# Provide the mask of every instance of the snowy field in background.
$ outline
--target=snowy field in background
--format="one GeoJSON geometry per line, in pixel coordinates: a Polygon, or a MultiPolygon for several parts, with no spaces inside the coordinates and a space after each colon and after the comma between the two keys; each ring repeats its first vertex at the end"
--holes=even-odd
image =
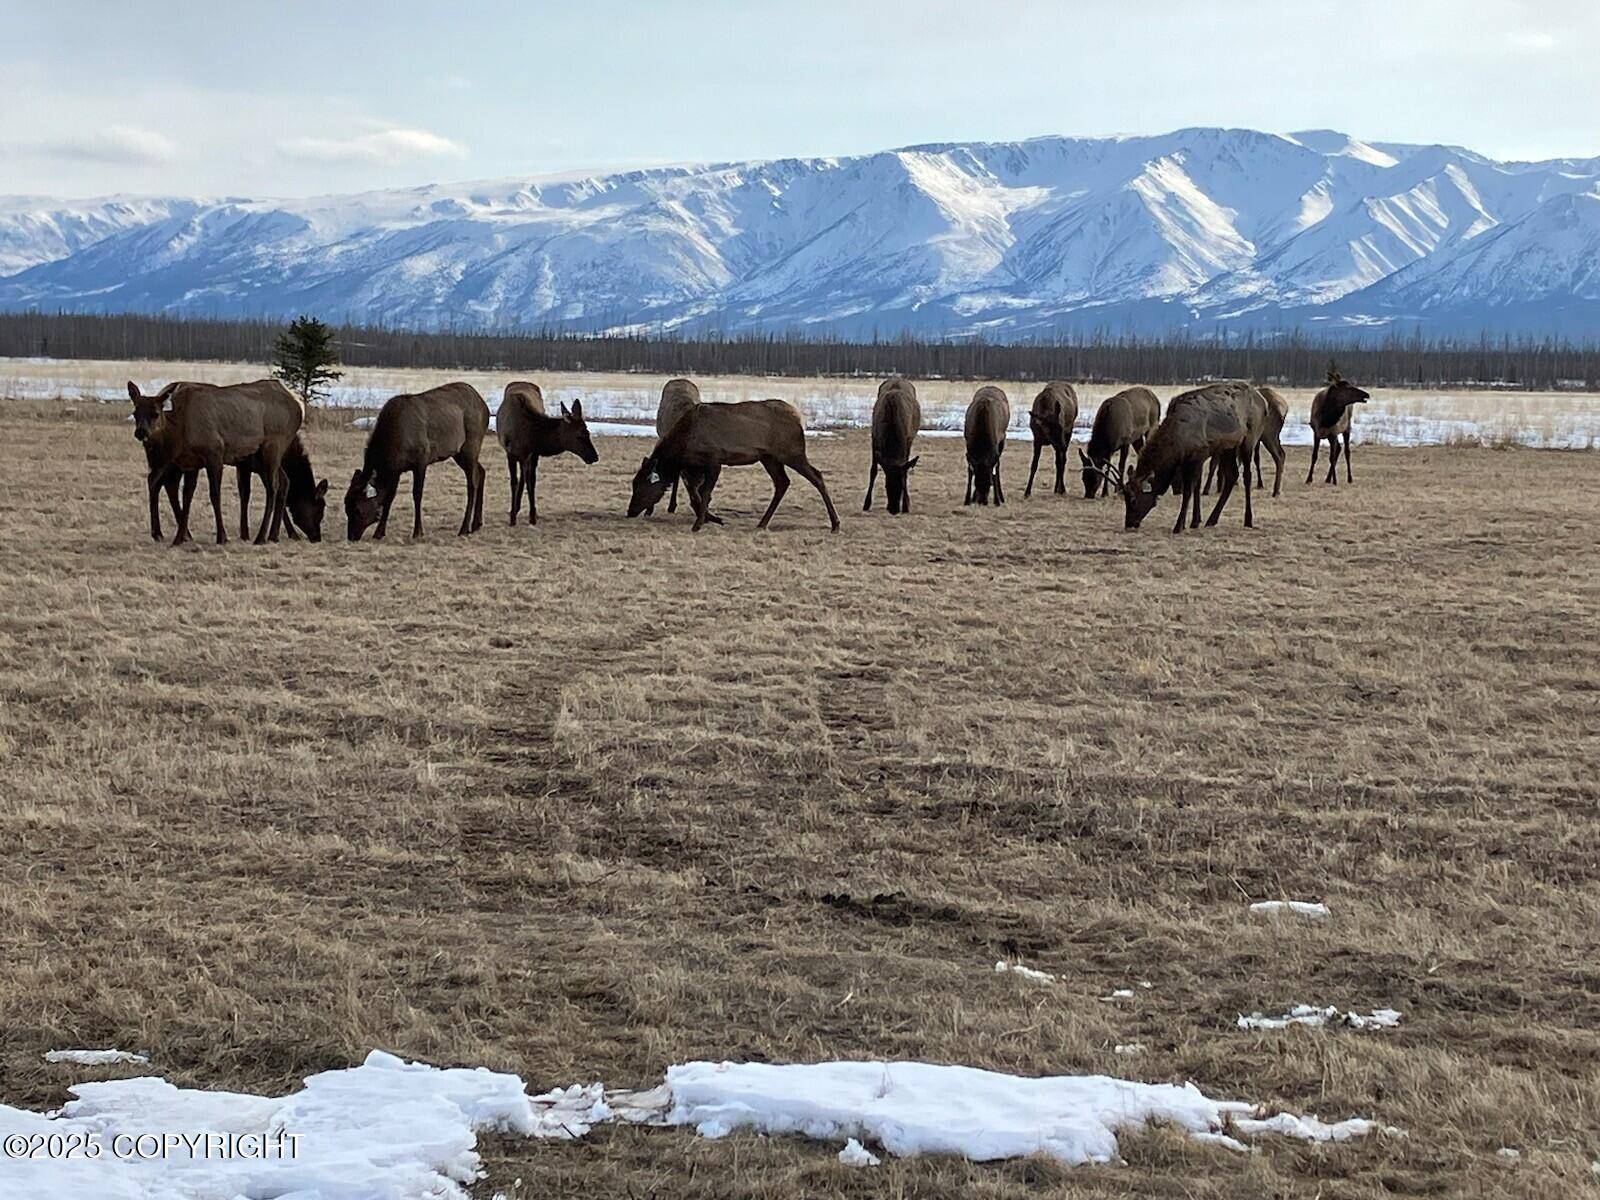
{"type": "MultiPolygon", "coordinates": [[[[1590,449],[1600,444],[1600,394],[1578,392],[1530,393],[1507,391],[1417,391],[1376,389],[1371,402],[1357,411],[1354,442],[1391,445],[1468,444],[1518,444],[1536,448],[1590,449]]],[[[609,435],[651,436],[663,376],[578,373],[447,371],[350,367],[329,398],[332,405],[376,409],[390,396],[461,378],[476,387],[494,409],[507,382],[529,375],[542,386],[548,404],[582,398],[587,417],[609,435]]],[[[258,365],[0,359],[0,396],[34,400],[85,399],[124,403],[129,377],[151,391],[178,377],[220,383],[260,377],[266,372],[258,365]]],[[[724,376],[699,379],[703,397],[713,402],[779,397],[797,405],[812,429],[863,427],[869,423],[877,380],[724,376]]],[[[975,384],[936,380],[917,382],[926,433],[957,437],[975,384]]],[[[1304,419],[1313,389],[1280,389],[1291,402],[1284,443],[1307,446],[1311,437],[1304,419]]],[[[999,380],[1012,403],[1012,436],[1030,441],[1026,411],[1039,385],[999,380]]],[[[1080,386],[1080,431],[1086,427],[1095,406],[1120,385],[1080,386]]],[[[1185,389],[1164,386],[1155,390],[1165,400],[1185,389]]]]}

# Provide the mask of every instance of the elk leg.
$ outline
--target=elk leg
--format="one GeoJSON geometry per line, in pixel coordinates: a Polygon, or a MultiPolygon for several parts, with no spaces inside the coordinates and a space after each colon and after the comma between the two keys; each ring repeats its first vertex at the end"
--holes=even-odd
{"type": "Polygon", "coordinates": [[[992,484],[996,505],[1000,505],[1005,503],[1001,481],[1001,459],[997,457],[993,469],[993,477],[992,484]]]}
{"type": "Polygon", "coordinates": [[[1043,446],[1042,442],[1035,440],[1033,449],[1032,460],[1024,495],[1025,499],[1030,498],[1043,446]]]}
{"type": "Polygon", "coordinates": [[[210,501],[214,511],[217,545],[225,545],[228,540],[225,530],[221,506],[221,492],[223,465],[220,461],[208,461],[205,466],[210,501]]]}
{"type": "Polygon", "coordinates": [[[236,465],[237,489],[240,507],[239,537],[242,542],[250,537],[248,510],[252,487],[252,469],[244,463],[236,465]]]}
{"type": "Polygon", "coordinates": [[[1241,453],[1245,503],[1244,528],[1253,528],[1252,491],[1253,484],[1251,467],[1253,461],[1259,454],[1259,442],[1253,451],[1246,451],[1241,453]]]}
{"type": "Polygon", "coordinates": [[[1330,455],[1328,472],[1325,482],[1337,486],[1337,464],[1340,452],[1339,435],[1335,433],[1329,436],[1330,455]]]}
{"type": "MultiPolygon", "coordinates": [[[[422,505],[427,468],[427,464],[420,464],[413,470],[413,489],[414,523],[412,537],[414,541],[424,537],[422,518],[422,505]]],[[[468,509],[470,513],[471,495],[471,485],[469,479],[468,488],[468,509]]],[[[463,526],[460,532],[466,533],[466,521],[464,517],[463,526]]]]}
{"type": "MultiPolygon", "coordinates": [[[[1121,449],[1119,460],[1118,479],[1126,479],[1126,469],[1130,451],[1128,446],[1124,445],[1121,449]]],[[[1109,479],[1103,473],[1101,498],[1108,496],[1109,479]]]]}
{"type": "Polygon", "coordinates": [[[261,452],[262,477],[267,486],[264,512],[254,543],[260,545],[267,542],[270,528],[270,537],[273,542],[278,541],[282,508],[286,500],[286,489],[287,477],[282,468],[282,450],[274,452],[264,446],[261,452]]]}
{"type": "Polygon", "coordinates": [[[911,510],[909,495],[909,470],[902,474],[900,484],[900,511],[904,514],[909,514],[911,510]]]}
{"type": "MultiPolygon", "coordinates": [[[[1274,485],[1272,494],[1275,498],[1280,494],[1283,469],[1286,458],[1286,453],[1282,445],[1280,436],[1276,433],[1272,433],[1265,438],[1267,449],[1274,461],[1275,467],[1274,485]]],[[[1260,448],[1258,443],[1257,455],[1258,473],[1257,486],[1265,486],[1260,476],[1259,465],[1260,448]]]]}
{"type": "MultiPolygon", "coordinates": [[[[773,496],[765,513],[758,524],[758,529],[766,529],[782,498],[789,486],[789,480],[782,464],[772,459],[762,459],[762,464],[773,481],[774,491],[773,496]]],[[[832,506],[830,501],[829,505],[830,511],[832,506]]]]}
{"type": "Polygon", "coordinates": [[[1200,528],[1201,518],[1201,478],[1199,462],[1191,465],[1186,464],[1185,470],[1191,495],[1192,518],[1190,525],[1191,530],[1200,528]]]}
{"type": "Polygon", "coordinates": [[[699,488],[704,500],[704,519],[708,523],[723,525],[723,520],[711,511],[714,489],[720,477],[721,465],[713,465],[700,476],[699,488]]]}
{"type": "Polygon", "coordinates": [[[176,546],[191,540],[189,524],[193,498],[198,480],[198,471],[183,472],[183,490],[181,507],[177,520],[177,528],[172,545],[176,546]]]}
{"type": "Polygon", "coordinates": [[[1353,483],[1353,476],[1351,466],[1350,441],[1350,433],[1347,429],[1343,435],[1344,460],[1346,465],[1347,483],[1353,483]]]}
{"type": "MultiPolygon", "coordinates": [[[[805,459],[793,464],[793,469],[816,488],[823,499],[828,515],[832,531],[837,532],[840,527],[840,521],[821,473],[805,459]]],[[[773,508],[777,507],[775,498],[773,508]]]]}
{"type": "Polygon", "coordinates": [[[170,467],[163,470],[150,469],[147,476],[147,487],[149,506],[150,531],[152,539],[156,541],[162,540],[163,534],[161,524],[159,498],[164,487],[171,503],[175,522],[178,518],[179,509],[178,490],[178,472],[170,467]]]}
{"type": "Polygon", "coordinates": [[[967,477],[967,482],[966,493],[964,501],[964,506],[970,505],[973,501],[973,490],[974,474],[972,466],[969,461],[967,477]]]}
{"type": "Polygon", "coordinates": [[[374,536],[374,540],[380,540],[385,537],[391,508],[398,491],[398,475],[387,479],[380,477],[378,485],[382,492],[382,501],[379,520],[374,536]]]}
{"type": "Polygon", "coordinates": [[[511,495],[511,505],[509,515],[509,525],[513,527],[517,524],[517,520],[521,505],[522,495],[522,485],[519,473],[519,462],[508,450],[507,455],[507,465],[511,495]]]}
{"type": "MultiPolygon", "coordinates": [[[[870,511],[874,486],[879,472],[880,466],[878,458],[875,454],[872,459],[869,474],[869,480],[862,511],[870,511]]],[[[892,482],[885,485],[892,488],[892,482]]]]}
{"type": "Polygon", "coordinates": [[[528,522],[530,526],[536,525],[537,520],[536,505],[536,493],[538,458],[537,453],[531,453],[525,461],[523,469],[523,473],[528,503],[528,522]]]}
{"type": "Polygon", "coordinates": [[[1313,451],[1305,482],[1306,486],[1312,483],[1315,473],[1321,441],[1321,437],[1314,430],[1313,435],[1313,451]]]}
{"type": "Polygon", "coordinates": [[[1208,464],[1204,484],[1202,490],[1202,495],[1208,495],[1210,494],[1216,470],[1216,460],[1213,458],[1208,464]]]}
{"type": "Polygon", "coordinates": [[[1064,446],[1056,449],[1056,472],[1055,495],[1066,495],[1064,476],[1068,454],[1068,449],[1064,446]]]}
{"type": "Polygon", "coordinates": [[[476,474],[476,496],[474,506],[474,514],[472,528],[474,532],[481,529],[483,521],[483,508],[486,486],[487,470],[475,456],[472,463],[476,474]]]}
{"type": "Polygon", "coordinates": [[[1205,523],[1208,528],[1216,525],[1225,506],[1237,482],[1238,470],[1237,462],[1231,458],[1224,460],[1221,469],[1221,477],[1217,502],[1205,523]]]}

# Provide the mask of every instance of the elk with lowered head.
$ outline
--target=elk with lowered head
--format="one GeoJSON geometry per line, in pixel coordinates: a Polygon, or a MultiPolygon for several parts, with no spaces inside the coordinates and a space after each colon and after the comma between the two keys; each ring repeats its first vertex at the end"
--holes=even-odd
{"type": "MultiPolygon", "coordinates": [[[[328,481],[315,479],[302,434],[297,434],[284,455],[282,467],[286,483],[286,500],[283,513],[283,529],[292,540],[298,540],[303,532],[310,542],[321,541],[321,526],[325,511],[328,481]]],[[[153,473],[149,478],[151,527],[152,538],[161,540],[159,509],[156,499],[162,487],[166,488],[175,520],[179,512],[178,486],[181,476],[177,469],[169,466],[164,473],[153,473]]],[[[237,488],[240,505],[240,539],[249,538],[249,521],[248,514],[253,476],[260,476],[265,483],[265,466],[259,453],[236,464],[237,488]]],[[[151,450],[147,442],[147,460],[151,450]]]]}
{"type": "Polygon", "coordinates": [[[757,528],[766,529],[790,483],[785,468],[792,469],[813,485],[822,497],[834,532],[841,524],[821,473],[807,460],[803,424],[798,410],[783,400],[769,399],[734,403],[703,403],[686,412],[643,460],[634,477],[628,515],[633,518],[658,503],[673,478],[681,474],[697,517],[693,527],[697,532],[707,520],[720,523],[709,511],[712,490],[723,466],[763,465],[773,480],[773,497],[757,528]]]}
{"type": "Polygon", "coordinates": [[[1192,501],[1194,529],[1199,526],[1201,475],[1206,462],[1215,458],[1221,462],[1222,484],[1218,500],[1205,524],[1215,526],[1237,482],[1241,466],[1245,468],[1245,527],[1253,527],[1250,462],[1265,423],[1266,401],[1247,383],[1218,383],[1184,393],[1170,401],[1165,418],[1148,439],[1131,477],[1113,476],[1125,500],[1125,528],[1137,529],[1161,495],[1170,490],[1181,493],[1180,511],[1172,533],[1181,533],[1192,501]]]}
{"type": "Polygon", "coordinates": [[[1353,405],[1366,402],[1371,394],[1345,381],[1337,370],[1329,370],[1327,386],[1314,395],[1309,414],[1309,422],[1313,438],[1313,450],[1306,483],[1310,484],[1315,473],[1318,451],[1323,438],[1328,441],[1330,458],[1326,483],[1337,485],[1337,467],[1342,441],[1348,483],[1353,483],[1350,452],[1350,434],[1353,405]]]}
{"type": "Polygon", "coordinates": [[[348,539],[357,542],[367,528],[376,523],[375,539],[383,538],[401,474],[411,471],[414,513],[413,540],[423,537],[422,502],[428,466],[451,458],[463,471],[466,481],[466,507],[458,533],[465,536],[481,527],[486,472],[480,461],[481,445],[489,425],[489,409],[479,393],[469,384],[455,381],[420,393],[396,395],[384,404],[366,444],[362,467],[353,474],[345,499],[348,539]]]}
{"type": "Polygon", "coordinates": [[[145,396],[131,380],[127,386],[134,407],[135,437],[145,444],[154,533],[156,492],[171,472],[181,475],[184,483],[173,545],[191,540],[189,525],[193,495],[200,470],[205,469],[219,545],[227,542],[221,510],[221,483],[224,466],[255,460],[267,485],[267,504],[254,541],[258,544],[277,539],[287,499],[287,482],[282,469],[283,459],[304,421],[304,405],[278,382],[271,379],[225,386],[185,382],[173,383],[154,396],[145,396]]]}
{"type": "Polygon", "coordinates": [[[978,388],[965,413],[964,434],[968,471],[967,490],[964,504],[988,505],[991,487],[996,505],[1005,504],[999,468],[1010,417],[1009,402],[1001,389],[991,384],[978,388]]]}
{"type": "Polygon", "coordinates": [[[1120,479],[1125,473],[1130,449],[1142,450],[1147,438],[1161,421],[1161,405],[1155,393],[1146,387],[1134,386],[1115,393],[1100,405],[1093,420],[1087,451],[1079,451],[1086,500],[1105,496],[1111,479],[1109,466],[1112,455],[1121,453],[1115,476],[1120,479]]]}
{"type": "Polygon", "coordinates": [[[511,488],[510,525],[516,525],[524,488],[528,499],[528,524],[536,524],[536,491],[538,459],[571,452],[588,465],[599,459],[583,416],[581,401],[575,399],[570,409],[562,402],[559,417],[546,415],[541,389],[534,383],[514,382],[507,385],[496,419],[497,435],[506,454],[511,488]]]}
{"type": "Polygon", "coordinates": [[[1064,473],[1070,441],[1079,406],[1075,389],[1067,382],[1053,382],[1046,385],[1034,399],[1030,413],[1030,425],[1034,440],[1032,461],[1024,498],[1030,497],[1042,450],[1047,445],[1053,448],[1055,456],[1055,495],[1065,495],[1064,473]]]}
{"type": "Polygon", "coordinates": [[[920,426],[921,412],[914,385],[900,377],[883,381],[879,388],[872,415],[871,436],[871,466],[863,511],[870,510],[874,485],[881,468],[885,478],[888,510],[893,515],[910,512],[908,476],[919,460],[909,454],[920,426]]]}
{"type": "MultiPolygon", "coordinates": [[[[694,382],[685,378],[670,379],[663,387],[655,424],[658,437],[664,437],[685,413],[701,403],[700,391],[694,382]]],[[[679,480],[675,475],[671,481],[671,492],[667,511],[674,514],[677,509],[679,480]]],[[[652,505],[644,515],[651,515],[654,510],[652,505]]]]}

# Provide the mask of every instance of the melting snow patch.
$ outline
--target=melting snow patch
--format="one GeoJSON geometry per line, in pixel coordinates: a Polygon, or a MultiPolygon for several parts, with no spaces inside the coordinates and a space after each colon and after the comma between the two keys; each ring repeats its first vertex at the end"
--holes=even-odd
{"type": "Polygon", "coordinates": [[[1518,1161],[1521,1157],[1521,1152],[1518,1148],[1502,1147],[1496,1150],[1497,1157],[1509,1161],[1518,1161]]]}
{"type": "Polygon", "coordinates": [[[849,1138],[838,1156],[840,1162],[851,1166],[878,1166],[881,1160],[875,1155],[869,1151],[855,1138],[849,1138]]]}
{"type": "Polygon", "coordinates": [[[1133,998],[1136,994],[1132,989],[1124,988],[1112,990],[1114,991],[1102,997],[1102,1001],[1113,1002],[1120,1000],[1133,998]]]}
{"type": "Polygon", "coordinates": [[[116,1049],[66,1049],[49,1051],[44,1054],[45,1061],[52,1063],[68,1063],[86,1066],[95,1066],[119,1064],[144,1064],[149,1062],[148,1056],[116,1049]]]}
{"type": "Polygon", "coordinates": [[[1323,1008],[1301,1004],[1279,1017],[1269,1017],[1258,1011],[1248,1016],[1239,1016],[1237,1024],[1241,1030],[1280,1030],[1292,1025],[1318,1027],[1330,1024],[1338,1024],[1357,1029],[1373,1030],[1398,1026],[1403,1015],[1394,1009],[1377,1009],[1366,1015],[1354,1011],[1342,1012],[1335,1006],[1323,1008]]]}
{"type": "Polygon", "coordinates": [[[44,1152],[6,1162],[7,1194],[38,1200],[154,1200],[210,1200],[214,1197],[305,1196],[325,1200],[467,1200],[464,1187],[481,1173],[474,1131],[490,1129],[532,1135],[537,1123],[519,1077],[480,1069],[437,1069],[374,1050],[359,1067],[313,1074],[300,1091],[283,1098],[183,1089],[153,1077],[79,1084],[71,1089],[77,1097],[50,1116],[0,1105],[0,1134],[93,1135],[104,1150],[98,1158],[46,1158],[44,1152]],[[116,1156],[112,1149],[117,1134],[263,1135],[267,1156],[207,1154],[204,1140],[172,1147],[159,1157],[116,1156]],[[297,1139],[275,1154],[270,1151],[280,1131],[297,1139]]]}
{"type": "Polygon", "coordinates": [[[875,1141],[897,1157],[938,1152],[984,1161],[1044,1153],[1067,1163],[1112,1162],[1117,1156],[1116,1132],[1160,1120],[1198,1137],[1244,1149],[1227,1131],[1277,1134],[1314,1141],[1344,1140],[1382,1128],[1363,1118],[1328,1124],[1315,1118],[1281,1114],[1261,1118],[1251,1103],[1212,1100],[1192,1085],[1147,1084],[1100,1076],[1026,1078],[967,1067],[905,1062],[836,1062],[807,1065],[738,1064],[697,1062],[670,1067],[666,1078],[674,1100],[671,1123],[693,1125],[702,1136],[720,1137],[743,1127],[766,1133],[799,1133],[818,1139],[856,1138],[875,1141]]]}
{"type": "Polygon", "coordinates": [[[995,963],[994,970],[998,973],[1014,973],[1033,982],[1047,985],[1056,983],[1056,976],[1039,970],[1001,960],[995,963]]]}
{"type": "Polygon", "coordinates": [[[1120,1055],[1135,1055],[1143,1053],[1146,1048],[1143,1043],[1135,1042],[1124,1044],[1116,1044],[1114,1047],[1114,1053],[1120,1055]]]}
{"type": "Polygon", "coordinates": [[[1251,912],[1275,914],[1286,912],[1315,919],[1327,918],[1330,914],[1330,910],[1325,904],[1318,902],[1268,900],[1250,904],[1251,912]]]}

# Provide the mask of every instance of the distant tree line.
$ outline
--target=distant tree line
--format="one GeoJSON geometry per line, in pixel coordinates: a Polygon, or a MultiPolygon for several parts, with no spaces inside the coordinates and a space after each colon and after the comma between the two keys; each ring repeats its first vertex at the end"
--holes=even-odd
{"type": "MultiPolygon", "coordinates": [[[[1439,338],[1395,333],[1376,341],[1344,341],[1297,332],[1208,337],[1092,334],[1047,341],[921,340],[907,336],[866,341],[762,333],[693,336],[649,335],[600,336],[546,331],[409,330],[376,326],[334,325],[332,351],[344,365],[488,370],[524,373],[543,371],[634,372],[655,375],[885,376],[898,373],[917,378],[1118,381],[1171,385],[1208,378],[1247,378],[1290,385],[1319,385],[1333,359],[1348,378],[1379,386],[1481,385],[1543,390],[1561,387],[1600,389],[1600,343],[1528,337],[1439,338]]],[[[287,323],[276,320],[206,320],[157,315],[0,312],[0,356],[272,362],[287,323]]]]}

